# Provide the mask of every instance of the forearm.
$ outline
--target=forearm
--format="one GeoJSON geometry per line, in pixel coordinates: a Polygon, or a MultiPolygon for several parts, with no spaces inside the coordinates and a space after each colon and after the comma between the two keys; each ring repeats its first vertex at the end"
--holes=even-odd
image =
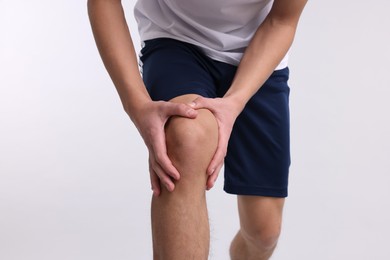
{"type": "Polygon", "coordinates": [[[137,58],[120,0],[88,0],[88,12],[93,32],[97,46],[105,66],[116,88],[122,102],[124,109],[129,115],[132,118],[137,109],[150,100],[150,98],[145,88],[139,72],[137,58]]]}
{"type": "Polygon", "coordinates": [[[271,10],[269,15],[257,30],[245,52],[239,65],[234,79],[229,90],[224,96],[230,98],[237,105],[238,109],[243,109],[248,100],[254,95],[269,77],[287,53],[292,44],[300,15],[306,2],[305,0],[291,1],[287,4],[286,5],[283,0],[275,1],[275,10],[271,10]],[[292,6],[287,6],[289,4],[292,6]]]}
{"type": "Polygon", "coordinates": [[[268,78],[286,54],[292,42],[294,34],[294,28],[284,26],[274,25],[270,22],[265,21],[258,30],[246,50],[238,68],[235,77],[229,90],[225,95],[225,97],[231,97],[236,101],[242,110],[247,102],[259,89],[268,78]]]}

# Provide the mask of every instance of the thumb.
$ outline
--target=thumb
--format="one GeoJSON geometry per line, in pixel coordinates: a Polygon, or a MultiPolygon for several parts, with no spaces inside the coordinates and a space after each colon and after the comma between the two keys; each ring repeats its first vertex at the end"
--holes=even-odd
{"type": "Polygon", "coordinates": [[[206,98],[202,97],[198,97],[195,99],[190,103],[188,105],[194,109],[207,108],[208,106],[207,102],[208,103],[206,98]]]}
{"type": "Polygon", "coordinates": [[[195,118],[197,115],[197,111],[193,108],[188,105],[186,105],[182,103],[175,103],[167,102],[166,109],[166,111],[167,115],[172,116],[181,116],[189,118],[195,118]]]}

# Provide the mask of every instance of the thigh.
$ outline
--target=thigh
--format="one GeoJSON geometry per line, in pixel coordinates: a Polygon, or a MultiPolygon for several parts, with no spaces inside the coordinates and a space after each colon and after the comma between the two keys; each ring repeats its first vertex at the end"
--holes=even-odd
{"type": "Polygon", "coordinates": [[[187,43],[167,38],[158,38],[145,41],[145,44],[140,53],[140,64],[144,83],[152,100],[162,100],[167,101],[177,97],[189,94],[195,94],[206,97],[216,97],[216,87],[213,79],[206,65],[210,63],[205,56],[197,47],[187,43]]]}
{"type": "Polygon", "coordinates": [[[283,208],[285,199],[283,198],[268,197],[256,196],[246,196],[240,195],[237,196],[241,230],[250,236],[255,236],[259,233],[264,234],[274,234],[279,232],[281,227],[283,208]]]}
{"type": "Polygon", "coordinates": [[[282,198],[287,196],[288,180],[288,175],[290,163],[289,120],[289,109],[288,104],[289,92],[289,88],[287,84],[288,76],[288,67],[282,70],[275,71],[255,95],[251,98],[242,112],[237,119],[233,128],[229,143],[227,154],[225,161],[225,183],[224,188],[226,192],[239,195],[265,196],[270,197],[278,197],[282,198]]]}

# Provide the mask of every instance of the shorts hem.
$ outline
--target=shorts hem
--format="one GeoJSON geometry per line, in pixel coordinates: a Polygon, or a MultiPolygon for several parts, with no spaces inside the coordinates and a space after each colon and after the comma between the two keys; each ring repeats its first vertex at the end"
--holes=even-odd
{"type": "Polygon", "coordinates": [[[279,188],[281,189],[273,188],[268,188],[253,186],[241,186],[225,184],[224,187],[224,191],[230,194],[243,195],[260,196],[273,197],[284,198],[288,196],[288,189],[286,188],[279,188]]]}

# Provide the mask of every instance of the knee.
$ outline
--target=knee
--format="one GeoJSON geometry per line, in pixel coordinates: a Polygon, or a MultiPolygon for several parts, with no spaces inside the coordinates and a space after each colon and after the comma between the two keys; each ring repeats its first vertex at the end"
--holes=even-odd
{"type": "Polygon", "coordinates": [[[209,110],[201,109],[195,119],[189,119],[182,117],[171,117],[166,126],[166,140],[168,153],[170,157],[176,161],[181,161],[190,160],[195,161],[198,157],[202,157],[208,153],[212,154],[216,149],[218,138],[218,126],[214,116],[209,110]]]}
{"type": "Polygon", "coordinates": [[[275,223],[270,225],[264,226],[260,225],[252,228],[249,230],[245,230],[241,229],[241,233],[245,241],[251,246],[261,250],[270,250],[274,248],[277,244],[281,231],[281,227],[280,223],[275,223]]]}

